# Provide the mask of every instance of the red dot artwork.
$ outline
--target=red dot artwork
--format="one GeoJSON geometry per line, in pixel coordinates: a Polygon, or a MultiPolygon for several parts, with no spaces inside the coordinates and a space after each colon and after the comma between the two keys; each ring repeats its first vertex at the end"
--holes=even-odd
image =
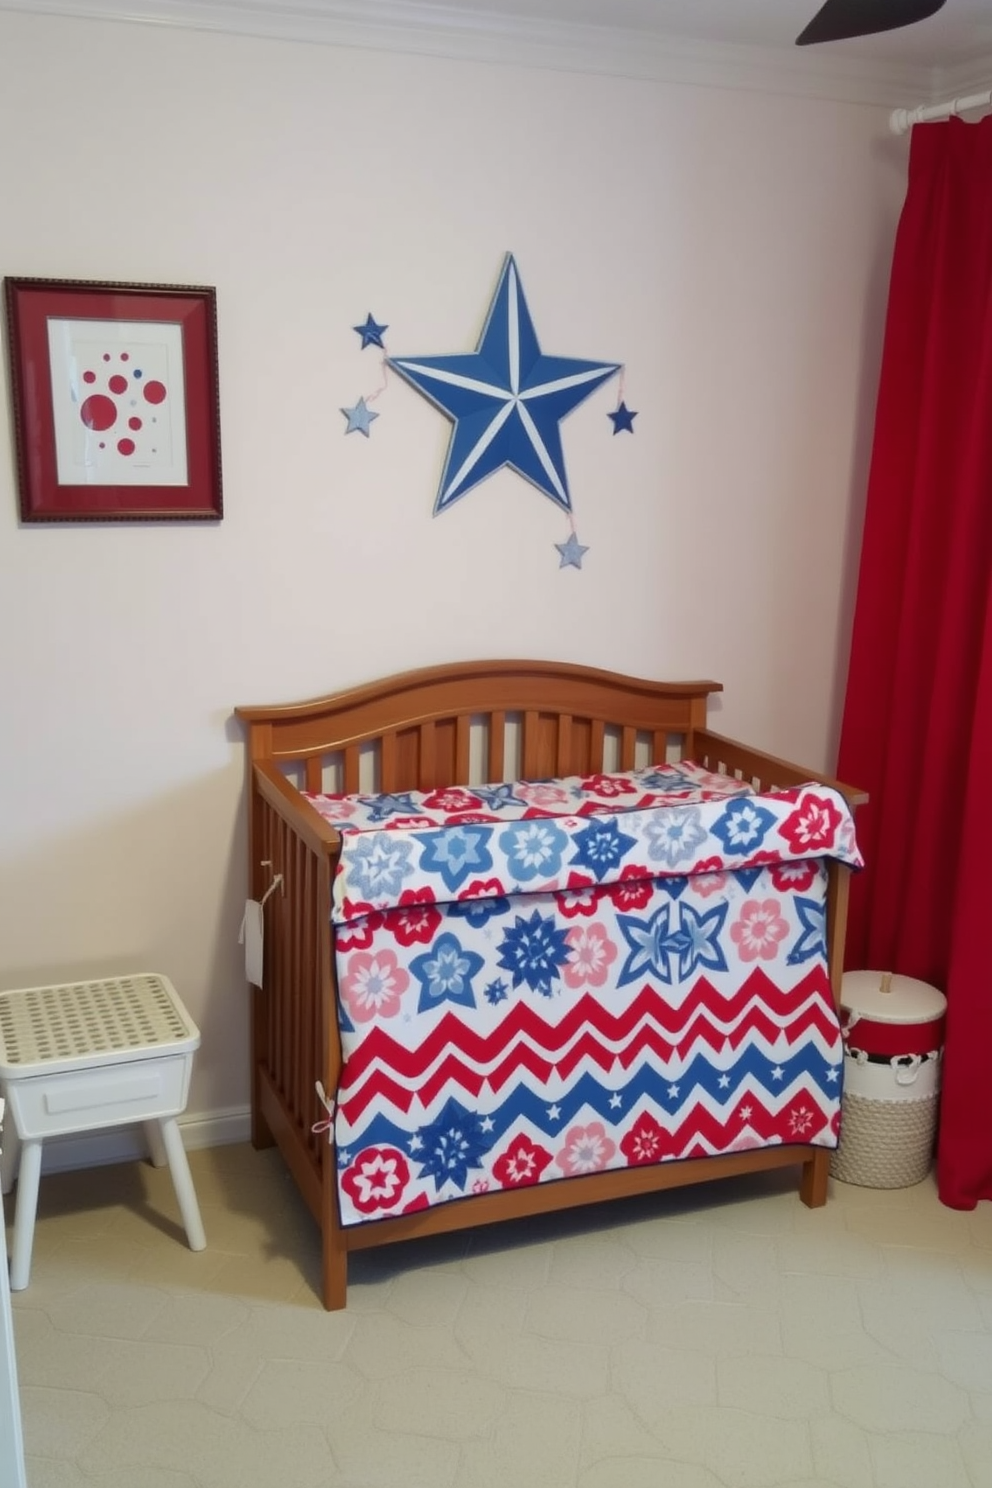
{"type": "Polygon", "coordinates": [[[117,417],[117,409],[111,398],[101,394],[95,394],[85,399],[80,408],[80,416],[81,420],[87,428],[100,431],[108,429],[113,425],[117,417]]]}
{"type": "Polygon", "coordinates": [[[88,384],[92,384],[96,379],[96,374],[92,371],[88,370],[83,373],[83,381],[88,384]]]}
{"type": "Polygon", "coordinates": [[[161,404],[165,399],[167,394],[164,384],[156,380],[152,380],[144,385],[143,394],[146,401],[154,405],[161,404]]]}
{"type": "Polygon", "coordinates": [[[135,449],[135,445],[134,441],[128,438],[123,438],[118,441],[117,446],[118,452],[124,456],[129,456],[133,454],[135,449]]]}
{"type": "Polygon", "coordinates": [[[122,362],[127,362],[129,359],[129,353],[125,351],[121,353],[121,357],[120,358],[122,362]]]}
{"type": "Polygon", "coordinates": [[[111,377],[108,382],[108,386],[111,392],[116,395],[120,395],[127,390],[128,384],[125,378],[118,374],[111,377]]]}
{"type": "Polygon", "coordinates": [[[143,425],[142,419],[136,416],[132,416],[128,421],[128,427],[131,429],[136,431],[141,429],[143,425]]]}

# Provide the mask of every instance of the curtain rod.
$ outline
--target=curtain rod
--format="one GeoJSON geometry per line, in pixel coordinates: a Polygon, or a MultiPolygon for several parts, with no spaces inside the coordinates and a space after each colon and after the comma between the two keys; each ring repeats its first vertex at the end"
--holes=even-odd
{"type": "Polygon", "coordinates": [[[893,111],[890,116],[890,129],[894,134],[901,135],[908,131],[914,124],[947,118],[969,110],[989,106],[992,102],[992,89],[931,105],[921,105],[911,110],[900,108],[893,111]]]}

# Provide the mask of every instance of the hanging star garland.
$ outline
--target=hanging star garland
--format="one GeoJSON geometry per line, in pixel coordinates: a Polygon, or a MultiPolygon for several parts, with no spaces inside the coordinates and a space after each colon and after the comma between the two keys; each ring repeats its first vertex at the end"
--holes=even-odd
{"type": "Polygon", "coordinates": [[[581,570],[583,556],[589,551],[588,546],[584,546],[579,543],[576,533],[573,531],[566,542],[554,544],[560,555],[559,569],[571,566],[581,570]]]}
{"type": "Polygon", "coordinates": [[[628,409],[626,403],[621,399],[616,409],[608,414],[609,419],[613,422],[613,431],[614,435],[625,431],[633,433],[633,421],[637,416],[637,411],[628,409]]]}
{"type": "Polygon", "coordinates": [[[375,321],[370,312],[363,324],[354,326],[353,330],[361,336],[361,349],[372,346],[384,349],[383,334],[388,328],[388,324],[380,324],[375,321]]]}
{"type": "MultiPolygon", "coordinates": [[[[347,421],[345,433],[360,432],[368,439],[372,420],[380,416],[367,406],[386,389],[390,369],[396,372],[448,419],[453,427],[433,510],[438,516],[499,470],[509,467],[571,517],[572,501],[565,465],[560,426],[564,418],[614,375],[620,373],[616,408],[608,414],[615,433],[632,432],[637,413],[623,401],[624,370],[622,364],[543,354],[513,255],[507,253],[475,352],[413,357],[389,357],[382,338],[389,325],[377,322],[369,311],[364,322],[351,327],[361,337],[361,351],[371,346],[381,349],[382,385],[342,411],[347,421]]],[[[566,542],[555,544],[561,567],[581,568],[588,546],[580,543],[574,525],[566,542]]]]}
{"type": "Polygon", "coordinates": [[[368,408],[365,398],[361,396],[352,408],[343,407],[339,410],[345,417],[348,423],[344,433],[361,432],[367,439],[369,436],[371,422],[379,417],[378,413],[368,408]]]}
{"type": "Polygon", "coordinates": [[[419,357],[389,357],[388,364],[441,410],[454,424],[433,512],[438,515],[502,467],[509,466],[564,510],[572,510],[559,426],[562,419],[619,370],[621,365],[542,354],[513,255],[507,255],[475,353],[419,357]]]}

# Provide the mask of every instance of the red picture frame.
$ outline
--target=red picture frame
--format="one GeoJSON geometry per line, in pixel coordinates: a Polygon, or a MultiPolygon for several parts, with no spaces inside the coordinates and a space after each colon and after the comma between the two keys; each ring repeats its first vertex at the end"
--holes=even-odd
{"type": "Polygon", "coordinates": [[[22,522],[218,520],[223,516],[220,439],[216,293],[213,287],[153,285],[6,277],[4,282],[20,512],[22,522]]]}

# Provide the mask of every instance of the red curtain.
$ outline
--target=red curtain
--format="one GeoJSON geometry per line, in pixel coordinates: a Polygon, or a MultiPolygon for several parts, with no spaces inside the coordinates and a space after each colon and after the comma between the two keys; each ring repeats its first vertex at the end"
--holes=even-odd
{"type": "Polygon", "coordinates": [[[890,970],[924,979],[946,992],[948,1010],[938,1146],[938,1184],[943,1203],[965,1209],[992,1195],[992,705],[992,116],[970,126],[957,119],[913,128],[908,190],[895,244],[838,775],[870,792],[870,804],[858,811],[858,834],[868,867],[853,880],[847,967],[890,970]]]}

